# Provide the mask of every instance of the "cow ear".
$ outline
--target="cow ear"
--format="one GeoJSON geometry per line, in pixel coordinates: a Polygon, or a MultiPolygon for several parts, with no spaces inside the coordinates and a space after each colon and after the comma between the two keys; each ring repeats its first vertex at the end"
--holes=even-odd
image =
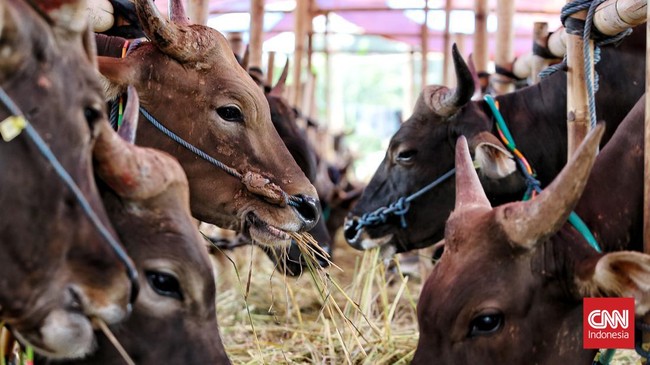
{"type": "Polygon", "coordinates": [[[139,70],[138,63],[126,61],[126,59],[112,58],[114,57],[97,56],[99,70],[106,82],[105,89],[105,93],[108,100],[111,100],[126,91],[128,85],[137,85],[139,70]]]}
{"type": "Polygon", "coordinates": [[[635,297],[636,314],[643,315],[650,311],[650,255],[637,252],[622,251],[603,255],[597,261],[591,260],[584,266],[579,269],[588,275],[577,275],[576,280],[581,297],[635,297]]]}
{"type": "Polygon", "coordinates": [[[516,171],[516,164],[513,156],[493,134],[486,132],[481,132],[469,141],[470,147],[474,152],[474,159],[478,166],[481,174],[492,179],[501,179],[506,177],[516,171]]]}

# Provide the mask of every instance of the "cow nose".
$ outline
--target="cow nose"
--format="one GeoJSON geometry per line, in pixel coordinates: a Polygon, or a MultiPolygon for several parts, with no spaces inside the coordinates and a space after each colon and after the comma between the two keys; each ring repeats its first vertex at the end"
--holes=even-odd
{"type": "Polygon", "coordinates": [[[293,207],[302,221],[301,231],[305,231],[309,230],[315,226],[320,216],[320,204],[318,200],[312,197],[300,194],[293,196],[297,198],[297,205],[293,207]]]}
{"type": "Polygon", "coordinates": [[[361,229],[357,218],[353,218],[347,217],[345,221],[344,228],[344,236],[346,240],[351,246],[355,248],[360,249],[359,244],[360,243],[361,229]]]}

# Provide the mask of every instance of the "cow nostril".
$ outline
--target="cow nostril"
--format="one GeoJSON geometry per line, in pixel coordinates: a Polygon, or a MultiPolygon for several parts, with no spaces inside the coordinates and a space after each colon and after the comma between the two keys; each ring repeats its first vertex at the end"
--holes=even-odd
{"type": "Polygon", "coordinates": [[[302,195],[296,195],[299,202],[295,208],[296,211],[302,220],[303,222],[303,230],[309,230],[315,226],[320,216],[320,205],[318,200],[308,196],[302,195]]]}
{"type": "Polygon", "coordinates": [[[346,218],[344,229],[344,236],[347,242],[353,245],[357,243],[360,234],[360,228],[358,222],[356,218],[346,218]]]}

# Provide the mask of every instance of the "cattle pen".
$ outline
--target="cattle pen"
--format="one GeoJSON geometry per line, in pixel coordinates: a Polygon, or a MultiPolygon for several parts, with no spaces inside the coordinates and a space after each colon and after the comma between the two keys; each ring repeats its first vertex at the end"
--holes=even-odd
{"type": "Polygon", "coordinates": [[[0,168],[0,288],[0,365],[221,364],[462,364],[625,365],[650,364],[650,112],[650,10],[646,0],[0,0],[0,168]]]}

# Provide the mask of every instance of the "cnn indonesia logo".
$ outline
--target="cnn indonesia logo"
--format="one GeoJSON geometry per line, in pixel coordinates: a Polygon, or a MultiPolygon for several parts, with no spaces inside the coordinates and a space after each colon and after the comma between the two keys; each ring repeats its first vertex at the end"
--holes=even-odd
{"type": "Polygon", "coordinates": [[[601,348],[634,348],[634,298],[584,298],[583,315],[583,338],[584,348],[588,349],[601,348]]]}

